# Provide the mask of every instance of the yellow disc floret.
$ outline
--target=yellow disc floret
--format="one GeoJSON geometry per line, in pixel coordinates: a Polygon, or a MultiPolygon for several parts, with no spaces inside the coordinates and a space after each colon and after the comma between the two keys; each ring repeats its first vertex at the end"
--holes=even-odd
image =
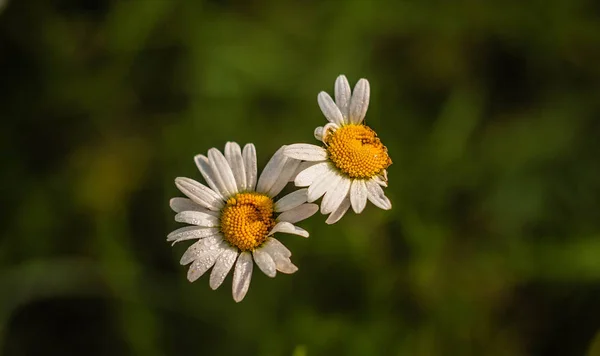
{"type": "Polygon", "coordinates": [[[327,135],[325,141],[330,159],[338,169],[347,175],[352,178],[371,178],[390,166],[392,162],[385,147],[372,129],[362,124],[358,125],[350,124],[352,125],[346,125],[327,135]]]}
{"type": "Polygon", "coordinates": [[[227,242],[243,251],[252,251],[266,241],[267,235],[276,223],[273,217],[273,200],[265,195],[257,193],[239,193],[228,199],[221,215],[221,230],[227,242]]]}

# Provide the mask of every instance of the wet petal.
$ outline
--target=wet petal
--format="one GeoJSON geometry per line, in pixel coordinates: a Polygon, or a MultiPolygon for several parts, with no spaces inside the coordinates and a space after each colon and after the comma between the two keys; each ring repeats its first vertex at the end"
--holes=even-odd
{"type": "Polygon", "coordinates": [[[271,256],[266,252],[259,249],[253,250],[254,261],[264,274],[272,278],[276,276],[276,265],[271,256]]]}
{"type": "Polygon", "coordinates": [[[245,296],[249,288],[250,283],[252,275],[253,266],[252,257],[249,252],[242,252],[239,256],[234,270],[233,279],[232,292],[233,298],[236,302],[240,302],[245,296]]]}
{"type": "Polygon", "coordinates": [[[212,271],[210,277],[209,286],[214,290],[218,288],[222,283],[233,266],[235,262],[238,255],[238,249],[228,245],[229,246],[224,247],[222,252],[217,259],[215,263],[212,271]]]}
{"type": "Polygon", "coordinates": [[[300,221],[304,220],[310,217],[316,213],[319,209],[318,205],[314,204],[303,204],[299,206],[284,212],[277,217],[277,221],[285,221],[293,224],[300,221]]]}
{"type": "Polygon", "coordinates": [[[368,193],[367,192],[366,186],[363,180],[359,179],[355,179],[352,183],[350,194],[350,199],[352,207],[356,214],[360,214],[364,209],[366,205],[368,193]]]}
{"type": "Polygon", "coordinates": [[[175,184],[179,190],[195,203],[205,208],[216,211],[223,207],[223,201],[220,195],[211,189],[196,181],[189,178],[181,177],[175,178],[175,184]]]}
{"type": "Polygon", "coordinates": [[[289,210],[301,205],[306,202],[307,196],[307,188],[303,188],[295,191],[283,197],[277,201],[274,205],[274,212],[281,212],[289,210]]]}
{"type": "Polygon", "coordinates": [[[291,223],[283,221],[279,221],[273,228],[269,233],[268,236],[270,236],[278,232],[279,232],[298,235],[304,237],[308,237],[309,233],[305,230],[301,228],[296,226],[291,223]]]}
{"type": "Polygon", "coordinates": [[[296,186],[304,187],[309,186],[316,180],[321,177],[324,173],[328,171],[333,170],[329,162],[321,162],[313,165],[298,173],[294,181],[296,186]]]}
{"type": "Polygon", "coordinates": [[[244,163],[240,146],[234,142],[227,142],[225,146],[225,157],[230,166],[238,188],[238,191],[247,191],[246,179],[246,175],[244,163]]]}
{"type": "Polygon", "coordinates": [[[351,88],[347,79],[344,75],[339,75],[335,82],[335,101],[344,118],[345,122],[349,122],[348,119],[348,113],[351,97],[351,88]]]}
{"type": "Polygon", "coordinates": [[[354,89],[351,100],[349,108],[349,117],[350,123],[355,124],[360,124],[363,120],[366,114],[369,105],[370,95],[370,89],[369,82],[365,79],[360,79],[357,83],[354,89]]]}
{"type": "Polygon", "coordinates": [[[321,203],[321,214],[328,214],[336,210],[348,194],[351,184],[351,180],[341,174],[337,173],[335,178],[332,182],[332,189],[328,189],[321,203]]]}
{"type": "Polygon", "coordinates": [[[293,144],[286,147],[284,153],[287,156],[298,160],[309,161],[323,161],[327,160],[328,155],[326,150],[322,147],[310,144],[293,144]]]}
{"type": "Polygon", "coordinates": [[[365,183],[367,188],[368,200],[378,207],[385,210],[389,210],[392,206],[390,201],[385,195],[381,186],[372,180],[367,180],[365,183]]]}
{"type": "Polygon", "coordinates": [[[347,197],[338,208],[337,210],[330,214],[326,221],[327,224],[333,224],[340,220],[345,214],[350,207],[351,205],[350,199],[351,198],[347,197]]]}
{"type": "Polygon", "coordinates": [[[319,106],[322,112],[328,121],[341,125],[344,123],[343,115],[338,107],[330,96],[330,95],[325,92],[320,92],[317,97],[319,106]]]}
{"type": "Polygon", "coordinates": [[[215,227],[219,226],[219,219],[212,215],[206,213],[195,211],[184,211],[175,215],[175,221],[189,224],[194,225],[206,227],[215,227]]]}

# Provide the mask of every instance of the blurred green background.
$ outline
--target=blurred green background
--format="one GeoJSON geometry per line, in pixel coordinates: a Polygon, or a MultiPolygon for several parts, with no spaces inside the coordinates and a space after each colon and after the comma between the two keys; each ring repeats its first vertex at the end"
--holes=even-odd
{"type": "Polygon", "coordinates": [[[507,1],[334,1],[216,0],[212,1],[2,0],[0,16],[0,131],[2,200],[0,255],[0,352],[5,355],[555,355],[600,355],[600,4],[591,0],[507,1]],[[282,237],[300,271],[270,279],[256,270],[246,299],[238,305],[231,298],[231,276],[217,292],[209,289],[207,275],[190,285],[179,259],[189,242],[171,247],[165,236],[177,227],[167,200],[180,195],[172,181],[179,175],[201,180],[191,157],[231,141],[256,143],[261,167],[282,143],[313,142],[312,130],[325,122],[315,100],[319,90],[333,91],[334,79],[343,72],[353,85],[361,76],[370,79],[372,98],[367,120],[387,145],[394,163],[389,169],[391,212],[369,206],[362,215],[349,214],[338,224],[328,227],[320,214],[301,224],[312,233],[308,240],[291,235],[282,237]]]}

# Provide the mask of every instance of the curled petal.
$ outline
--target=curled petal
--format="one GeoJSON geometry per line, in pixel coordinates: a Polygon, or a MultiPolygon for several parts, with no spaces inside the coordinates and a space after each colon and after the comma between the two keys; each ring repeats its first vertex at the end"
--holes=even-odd
{"type": "Polygon", "coordinates": [[[309,233],[305,230],[301,228],[296,226],[291,223],[283,221],[279,221],[273,228],[269,233],[268,236],[270,236],[278,232],[279,232],[298,235],[304,237],[308,237],[309,233]]]}
{"type": "Polygon", "coordinates": [[[321,125],[314,130],[314,136],[317,140],[322,141],[323,141],[323,128],[321,125]]]}

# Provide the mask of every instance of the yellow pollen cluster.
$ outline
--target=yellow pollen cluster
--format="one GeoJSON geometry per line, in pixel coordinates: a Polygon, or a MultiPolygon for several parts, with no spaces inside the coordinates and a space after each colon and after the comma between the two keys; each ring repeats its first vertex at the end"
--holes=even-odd
{"type": "Polygon", "coordinates": [[[227,200],[226,206],[223,208],[221,216],[221,230],[224,235],[225,240],[242,251],[251,251],[265,242],[268,233],[276,223],[273,217],[273,203],[272,199],[263,194],[253,193],[239,193],[227,200]]]}
{"type": "Polygon", "coordinates": [[[326,138],[327,149],[330,159],[338,169],[352,178],[370,178],[376,175],[392,164],[386,148],[373,130],[367,126],[361,124],[357,125],[352,124],[343,126],[336,131],[329,134],[326,138]]]}

